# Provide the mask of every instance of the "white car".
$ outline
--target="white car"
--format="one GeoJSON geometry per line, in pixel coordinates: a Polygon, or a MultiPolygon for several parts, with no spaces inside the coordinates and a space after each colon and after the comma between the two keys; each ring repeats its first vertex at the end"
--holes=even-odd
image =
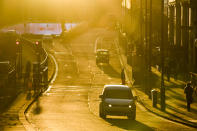
{"type": "Polygon", "coordinates": [[[132,93],[131,88],[125,85],[105,85],[103,90],[102,95],[98,96],[102,99],[101,100],[99,108],[99,115],[100,117],[105,119],[106,117],[106,115],[127,116],[128,116],[129,119],[134,120],[135,120],[136,116],[136,106],[135,101],[136,97],[134,97],[132,93]]]}

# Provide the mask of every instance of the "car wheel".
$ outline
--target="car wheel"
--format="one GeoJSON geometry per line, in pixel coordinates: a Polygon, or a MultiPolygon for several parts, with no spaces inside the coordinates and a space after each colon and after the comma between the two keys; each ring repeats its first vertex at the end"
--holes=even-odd
{"type": "Polygon", "coordinates": [[[106,118],[106,115],[104,109],[102,108],[102,104],[100,104],[99,109],[99,116],[104,119],[106,118]]]}
{"type": "Polygon", "coordinates": [[[135,110],[132,114],[128,114],[128,119],[133,120],[137,119],[136,118],[136,112],[135,110]]]}

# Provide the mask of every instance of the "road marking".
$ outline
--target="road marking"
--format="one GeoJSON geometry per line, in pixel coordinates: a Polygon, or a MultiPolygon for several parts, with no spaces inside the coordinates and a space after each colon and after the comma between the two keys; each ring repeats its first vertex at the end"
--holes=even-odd
{"type": "Polygon", "coordinates": [[[73,54],[72,48],[70,44],[68,44],[68,46],[70,53],[73,57],[73,60],[76,64],[77,74],[79,74],[79,64],[77,59],[73,54]]]}
{"type": "Polygon", "coordinates": [[[109,77],[107,78],[110,80],[113,78],[109,77]]]}
{"type": "Polygon", "coordinates": [[[68,53],[65,52],[54,52],[54,54],[59,55],[57,54],[63,55],[68,53]]]}
{"type": "MultiPolygon", "coordinates": [[[[51,80],[51,84],[53,84],[57,77],[59,69],[58,66],[58,64],[55,58],[52,54],[49,54],[53,60],[55,64],[55,68],[56,66],[55,70],[56,68],[55,73],[53,79],[51,80]]],[[[42,94],[45,94],[51,90],[52,86],[50,84],[49,88],[42,94]]]]}
{"type": "Polygon", "coordinates": [[[44,94],[50,91],[52,87],[51,84],[48,89],[42,94],[44,94]]]}
{"type": "Polygon", "coordinates": [[[71,76],[66,76],[67,79],[71,79],[73,77],[71,76]]]}
{"type": "Polygon", "coordinates": [[[54,82],[56,79],[58,74],[59,68],[58,69],[58,64],[55,58],[52,54],[49,54],[53,60],[55,64],[56,69],[55,72],[54,76],[51,82],[51,83],[55,83],[54,82]]]}
{"type": "Polygon", "coordinates": [[[80,92],[78,91],[82,92],[80,91],[86,91],[90,89],[57,89],[52,92],[47,92],[50,94],[59,94],[59,92],[62,92],[64,94],[69,91],[70,93],[70,91],[73,92],[80,92]],[[64,91],[66,92],[63,92],[64,91]]]}

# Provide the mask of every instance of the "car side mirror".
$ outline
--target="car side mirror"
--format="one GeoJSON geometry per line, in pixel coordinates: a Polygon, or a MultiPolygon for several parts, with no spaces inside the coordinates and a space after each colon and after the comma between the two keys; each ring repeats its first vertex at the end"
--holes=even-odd
{"type": "Polygon", "coordinates": [[[137,96],[134,96],[134,100],[137,100],[137,96]]]}
{"type": "Polygon", "coordinates": [[[99,99],[100,97],[102,100],[103,96],[104,95],[99,95],[99,99]]]}

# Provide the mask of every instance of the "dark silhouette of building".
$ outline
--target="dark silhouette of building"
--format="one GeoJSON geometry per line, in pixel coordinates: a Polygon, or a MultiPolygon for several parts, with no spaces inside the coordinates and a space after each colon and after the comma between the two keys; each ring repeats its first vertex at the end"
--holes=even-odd
{"type": "Polygon", "coordinates": [[[192,71],[193,72],[197,72],[197,45],[195,41],[196,41],[197,37],[197,1],[195,0],[171,0],[169,3],[168,7],[169,11],[169,39],[171,50],[171,57],[178,59],[178,64],[182,64],[185,71],[186,72],[192,71]]]}

